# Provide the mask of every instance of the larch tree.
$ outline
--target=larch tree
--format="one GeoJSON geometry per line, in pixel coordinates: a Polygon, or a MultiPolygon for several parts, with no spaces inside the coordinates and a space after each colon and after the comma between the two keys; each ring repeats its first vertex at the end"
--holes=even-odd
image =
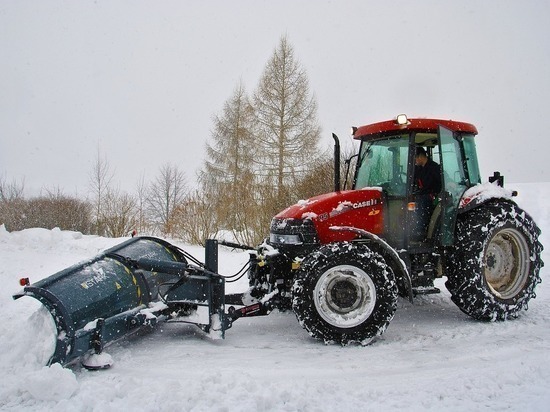
{"type": "Polygon", "coordinates": [[[212,142],[206,144],[206,153],[207,157],[200,175],[202,189],[206,196],[217,199],[216,204],[216,217],[221,228],[232,231],[235,238],[240,241],[246,242],[250,241],[250,215],[256,209],[254,195],[255,174],[253,169],[254,163],[254,155],[253,110],[243,84],[239,83],[236,87],[231,97],[225,102],[221,115],[214,116],[214,126],[211,134],[212,142]]]}
{"type": "Polygon", "coordinates": [[[318,144],[320,137],[320,127],[317,121],[317,106],[315,98],[310,92],[309,81],[305,71],[295,57],[293,49],[286,37],[282,37],[278,46],[274,51],[265,68],[254,96],[253,101],[257,130],[257,143],[258,153],[256,157],[258,173],[264,180],[265,187],[270,187],[273,198],[270,202],[275,208],[281,208],[296,200],[291,198],[291,189],[314,165],[318,156],[318,144]]]}

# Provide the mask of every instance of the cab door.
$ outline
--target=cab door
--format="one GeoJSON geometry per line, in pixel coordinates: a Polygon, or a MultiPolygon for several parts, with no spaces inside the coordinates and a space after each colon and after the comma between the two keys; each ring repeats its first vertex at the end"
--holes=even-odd
{"type": "Polygon", "coordinates": [[[438,126],[438,137],[440,156],[442,179],[442,189],[441,198],[442,214],[440,222],[440,244],[444,246],[451,246],[454,242],[454,237],[455,227],[459,204],[463,194],[468,189],[466,176],[462,159],[462,155],[460,138],[450,130],[442,126],[438,126]]]}

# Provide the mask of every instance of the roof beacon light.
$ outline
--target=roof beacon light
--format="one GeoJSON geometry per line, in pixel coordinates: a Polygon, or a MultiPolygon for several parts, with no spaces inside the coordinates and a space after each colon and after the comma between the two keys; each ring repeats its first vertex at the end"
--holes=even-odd
{"type": "Polygon", "coordinates": [[[396,123],[399,125],[405,125],[409,124],[409,122],[407,116],[404,114],[399,114],[396,118],[396,123]]]}

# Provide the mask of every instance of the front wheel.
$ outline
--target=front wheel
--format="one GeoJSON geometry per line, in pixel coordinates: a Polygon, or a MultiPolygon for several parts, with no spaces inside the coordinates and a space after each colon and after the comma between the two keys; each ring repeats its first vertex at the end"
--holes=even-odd
{"type": "Polygon", "coordinates": [[[451,294],[452,299],[463,312],[479,320],[503,320],[517,317],[521,309],[527,308],[528,301],[535,296],[534,288],[540,281],[540,269],[543,265],[541,258],[542,245],[537,241],[540,231],[530,216],[512,202],[500,200],[490,202],[460,216],[457,222],[457,230],[455,246],[447,259],[448,278],[446,285],[451,294]]]}
{"type": "Polygon", "coordinates": [[[368,344],[373,338],[382,334],[393,317],[397,304],[397,287],[393,273],[382,257],[364,245],[351,243],[338,243],[324,246],[305,258],[295,278],[293,289],[293,309],[301,325],[314,337],[322,340],[326,343],[339,343],[344,345],[352,343],[368,344]]]}

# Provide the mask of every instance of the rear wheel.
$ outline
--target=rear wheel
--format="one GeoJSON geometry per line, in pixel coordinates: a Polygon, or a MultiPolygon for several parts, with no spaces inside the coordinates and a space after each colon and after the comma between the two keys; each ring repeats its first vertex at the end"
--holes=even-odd
{"type": "Polygon", "coordinates": [[[366,344],[384,332],[393,317],[397,302],[397,287],[393,273],[382,257],[364,245],[349,243],[325,245],[304,259],[293,286],[293,309],[301,325],[314,337],[329,343],[349,344],[354,342],[366,344]]]}
{"type": "Polygon", "coordinates": [[[521,309],[527,308],[528,301],[535,296],[534,289],[540,281],[540,269],[543,265],[540,255],[543,247],[538,240],[540,231],[530,216],[513,202],[502,200],[489,202],[459,217],[457,224],[456,245],[447,260],[448,279],[446,285],[451,294],[452,299],[463,312],[477,319],[484,320],[503,320],[517,317],[521,309]]]}

